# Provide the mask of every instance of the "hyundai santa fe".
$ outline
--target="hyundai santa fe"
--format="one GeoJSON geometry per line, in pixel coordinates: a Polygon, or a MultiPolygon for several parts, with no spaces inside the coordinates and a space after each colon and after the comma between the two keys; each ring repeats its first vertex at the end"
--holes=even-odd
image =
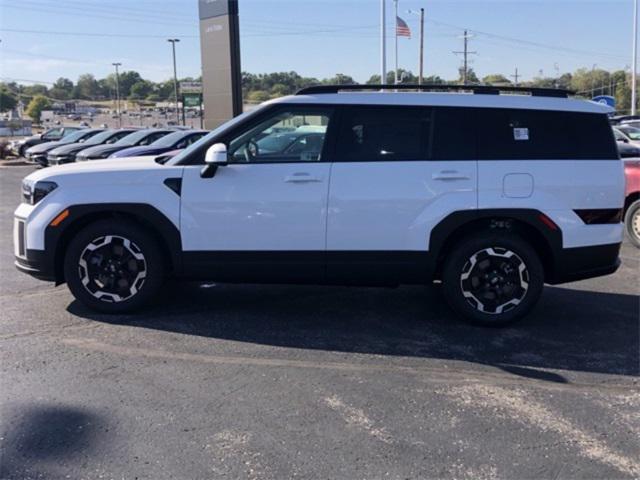
{"type": "Polygon", "coordinates": [[[32,173],[23,181],[23,200],[15,212],[14,235],[17,268],[34,276],[68,286],[76,298],[93,309],[111,314],[139,309],[153,299],[166,277],[238,283],[293,283],[382,286],[441,282],[443,295],[454,312],[473,323],[494,326],[516,321],[532,310],[546,284],[556,284],[614,273],[618,267],[623,228],[624,171],[607,118],[609,107],[569,97],[568,91],[481,87],[438,87],[447,91],[431,92],[424,87],[388,86],[385,93],[377,86],[318,86],[267,103],[224,124],[162,165],[152,159],[109,160],[66,165],[32,173]]]}

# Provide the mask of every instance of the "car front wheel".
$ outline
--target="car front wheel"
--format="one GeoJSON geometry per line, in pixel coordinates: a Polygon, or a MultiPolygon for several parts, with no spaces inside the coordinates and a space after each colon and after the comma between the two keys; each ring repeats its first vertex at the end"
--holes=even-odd
{"type": "Polygon", "coordinates": [[[150,301],[161,287],[164,275],[163,259],[157,243],[147,231],[128,221],[104,220],[89,225],[76,235],[69,245],[64,262],[64,273],[69,288],[76,299],[92,309],[105,313],[122,313],[139,309],[150,301]]]}
{"type": "Polygon", "coordinates": [[[544,272],[539,257],[533,248],[519,236],[507,233],[488,232],[463,240],[454,247],[445,261],[443,269],[443,292],[448,303],[455,312],[469,322],[484,326],[502,326],[520,319],[532,310],[541,295],[544,283],[544,272]]]}

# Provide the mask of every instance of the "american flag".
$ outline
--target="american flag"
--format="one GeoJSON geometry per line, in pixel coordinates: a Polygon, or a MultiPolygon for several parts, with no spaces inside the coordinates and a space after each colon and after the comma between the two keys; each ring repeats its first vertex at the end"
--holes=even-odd
{"type": "Polygon", "coordinates": [[[406,22],[402,19],[401,18],[396,16],[396,35],[399,36],[404,36],[410,38],[411,38],[411,32],[406,22]]]}

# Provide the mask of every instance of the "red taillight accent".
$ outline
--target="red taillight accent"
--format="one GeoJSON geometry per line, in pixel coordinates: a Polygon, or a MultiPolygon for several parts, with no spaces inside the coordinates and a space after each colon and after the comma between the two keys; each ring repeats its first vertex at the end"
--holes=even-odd
{"type": "Polygon", "coordinates": [[[558,230],[558,226],[547,216],[541,213],[538,217],[542,223],[543,222],[549,229],[554,230],[558,230]]]}

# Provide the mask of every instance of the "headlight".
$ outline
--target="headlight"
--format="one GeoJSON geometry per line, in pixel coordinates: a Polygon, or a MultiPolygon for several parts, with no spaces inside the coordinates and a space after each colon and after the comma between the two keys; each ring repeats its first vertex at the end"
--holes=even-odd
{"type": "Polygon", "coordinates": [[[42,181],[34,182],[34,181],[25,179],[22,183],[22,195],[25,202],[29,204],[34,205],[44,198],[47,195],[57,188],[58,185],[54,182],[46,181],[42,181]]]}

